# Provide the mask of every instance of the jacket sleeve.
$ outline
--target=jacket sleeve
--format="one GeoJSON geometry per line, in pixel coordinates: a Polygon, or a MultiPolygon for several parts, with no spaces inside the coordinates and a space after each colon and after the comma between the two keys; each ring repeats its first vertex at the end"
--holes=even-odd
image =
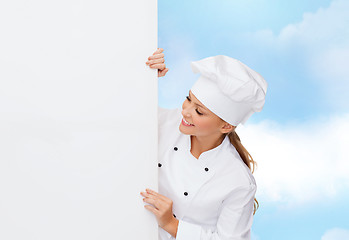
{"type": "Polygon", "coordinates": [[[173,126],[173,124],[178,123],[178,124],[180,123],[181,115],[181,108],[173,108],[167,109],[169,108],[163,108],[159,106],[158,107],[158,124],[159,128],[166,128],[169,126],[173,126]]]}
{"type": "Polygon", "coordinates": [[[177,121],[181,114],[181,108],[165,108],[158,106],[158,118],[160,123],[167,122],[172,120],[172,121],[176,120],[177,121]]]}
{"type": "Polygon", "coordinates": [[[250,184],[251,185],[239,187],[232,191],[222,203],[221,211],[217,221],[216,230],[214,231],[204,228],[200,225],[195,224],[187,221],[179,220],[176,238],[178,240],[250,240],[251,236],[250,230],[253,222],[253,212],[254,198],[256,191],[256,185],[250,184]]]}

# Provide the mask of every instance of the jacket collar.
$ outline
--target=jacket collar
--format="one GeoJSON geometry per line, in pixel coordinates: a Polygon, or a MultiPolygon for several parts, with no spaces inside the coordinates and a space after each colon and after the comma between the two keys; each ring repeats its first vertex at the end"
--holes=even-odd
{"type": "Polygon", "coordinates": [[[186,149],[190,156],[192,158],[197,161],[201,164],[207,166],[211,166],[215,164],[217,164],[219,158],[217,158],[218,155],[227,149],[230,143],[231,145],[228,135],[226,135],[221,144],[214,148],[206,151],[202,153],[201,154],[198,159],[193,156],[190,151],[191,147],[191,135],[186,135],[186,145],[187,149],[186,149]]]}

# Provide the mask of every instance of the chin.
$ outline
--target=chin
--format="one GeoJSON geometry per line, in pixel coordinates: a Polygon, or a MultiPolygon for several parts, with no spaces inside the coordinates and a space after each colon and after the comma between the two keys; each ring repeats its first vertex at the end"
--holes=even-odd
{"type": "Polygon", "coordinates": [[[179,131],[184,134],[187,135],[193,135],[189,132],[191,131],[187,131],[183,130],[183,128],[180,123],[179,127],[179,131]]]}

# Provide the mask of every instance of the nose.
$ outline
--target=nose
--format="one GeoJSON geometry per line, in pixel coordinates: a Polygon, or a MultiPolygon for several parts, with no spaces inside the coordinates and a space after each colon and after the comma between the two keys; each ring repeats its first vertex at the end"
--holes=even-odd
{"type": "Polygon", "coordinates": [[[182,111],[182,115],[188,117],[190,117],[191,116],[187,108],[183,108],[182,111]]]}

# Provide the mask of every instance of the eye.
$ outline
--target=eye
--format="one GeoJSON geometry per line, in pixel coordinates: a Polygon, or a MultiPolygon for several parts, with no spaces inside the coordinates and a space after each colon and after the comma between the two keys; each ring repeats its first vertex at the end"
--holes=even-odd
{"type": "Polygon", "coordinates": [[[203,115],[203,113],[200,113],[196,108],[196,112],[200,115],[203,115]]]}
{"type": "MultiPolygon", "coordinates": [[[[203,115],[203,113],[199,112],[196,108],[196,112],[200,115],[203,115]]],[[[188,97],[190,96],[186,96],[187,99],[190,103],[191,99],[188,97]]]]}

